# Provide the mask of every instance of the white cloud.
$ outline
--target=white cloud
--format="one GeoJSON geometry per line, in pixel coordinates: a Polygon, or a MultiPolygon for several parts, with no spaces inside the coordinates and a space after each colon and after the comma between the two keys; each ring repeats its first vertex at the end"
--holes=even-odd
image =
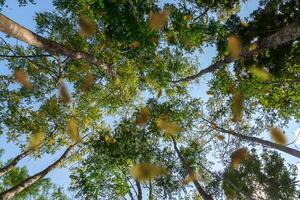
{"type": "Polygon", "coordinates": [[[295,139],[295,144],[300,144],[300,128],[297,128],[295,131],[295,135],[296,141],[295,139]]]}

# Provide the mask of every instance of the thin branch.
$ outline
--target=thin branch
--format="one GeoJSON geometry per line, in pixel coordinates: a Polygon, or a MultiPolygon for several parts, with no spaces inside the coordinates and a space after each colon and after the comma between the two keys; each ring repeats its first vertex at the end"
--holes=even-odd
{"type": "Polygon", "coordinates": [[[41,54],[39,55],[0,55],[0,57],[11,58],[28,58],[43,57],[52,57],[52,55],[46,54],[41,54]]]}

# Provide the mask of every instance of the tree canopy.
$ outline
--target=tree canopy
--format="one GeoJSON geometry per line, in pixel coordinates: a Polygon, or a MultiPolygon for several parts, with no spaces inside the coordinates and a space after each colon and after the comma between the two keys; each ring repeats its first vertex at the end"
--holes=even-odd
{"type": "MultiPolygon", "coordinates": [[[[3,163],[0,170],[0,199],[69,199],[63,190],[45,177],[58,167],[69,168],[71,181],[68,192],[76,199],[205,199],[298,199],[300,195],[295,165],[300,157],[300,151],[291,137],[290,123],[300,124],[300,3],[296,0],[260,0],[257,8],[247,17],[241,17],[241,7],[252,2],[245,0],[175,0],[171,1],[143,0],[49,0],[54,9],[34,13],[35,30],[28,29],[25,24],[19,24],[19,19],[6,16],[4,12],[0,14],[0,58],[8,72],[0,71],[0,136],[18,147],[20,153],[3,163]],[[39,159],[47,154],[54,155],[60,154],[53,163],[49,162],[43,170],[30,174],[25,166],[19,166],[19,161],[26,158],[39,159]],[[200,56],[205,55],[208,48],[215,48],[213,60],[208,66],[203,66],[200,56]],[[195,92],[191,88],[200,86],[209,90],[195,92]]],[[[39,6],[39,1],[19,0],[17,6],[39,6]]],[[[10,2],[1,0],[0,5],[4,11],[10,2]]]]}

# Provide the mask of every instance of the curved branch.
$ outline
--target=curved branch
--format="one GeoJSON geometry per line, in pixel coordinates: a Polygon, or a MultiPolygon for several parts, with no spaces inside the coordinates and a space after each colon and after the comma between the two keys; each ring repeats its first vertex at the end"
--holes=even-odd
{"type": "Polygon", "coordinates": [[[90,63],[101,67],[103,71],[109,72],[109,74],[113,74],[109,66],[95,57],[89,54],[83,52],[77,51],[72,50],[65,46],[54,41],[49,40],[31,31],[15,22],[2,14],[0,14],[0,31],[8,35],[24,42],[30,45],[41,49],[55,55],[63,55],[72,59],[77,60],[81,59],[85,60],[90,63]]]}
{"type": "MultiPolygon", "coordinates": [[[[242,49],[240,56],[242,58],[246,58],[254,55],[267,49],[269,49],[274,48],[283,44],[294,40],[300,37],[300,22],[298,21],[288,25],[279,31],[272,35],[268,37],[254,43],[257,47],[254,51],[249,51],[250,46],[254,44],[252,44],[247,46],[243,48],[242,49]]],[[[213,72],[221,68],[221,67],[234,61],[234,59],[229,56],[227,56],[224,60],[218,61],[206,68],[201,70],[197,73],[193,75],[177,80],[173,81],[173,83],[186,82],[192,81],[199,78],[205,74],[213,72]]]]}

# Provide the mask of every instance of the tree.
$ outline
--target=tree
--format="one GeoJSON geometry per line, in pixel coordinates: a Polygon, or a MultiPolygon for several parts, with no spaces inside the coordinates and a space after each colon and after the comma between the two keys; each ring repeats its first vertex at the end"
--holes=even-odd
{"type": "MultiPolygon", "coordinates": [[[[224,191],[214,186],[224,181],[239,192],[238,184],[227,178],[221,180],[218,172],[211,173],[207,170],[213,163],[208,161],[211,154],[217,162],[226,165],[232,152],[249,142],[258,148],[254,142],[287,152],[299,157],[298,150],[257,138],[261,133],[275,126],[282,127],[291,119],[299,120],[299,75],[297,71],[299,64],[299,5],[297,1],[263,0],[247,20],[238,18],[239,8],[244,1],[202,1],[180,0],[165,4],[158,1],[138,1],[52,0],[56,12],[44,12],[35,14],[36,30],[30,30],[17,23],[19,19],[9,19],[4,14],[0,14],[0,31],[26,43],[26,45],[7,43],[6,39],[1,38],[0,58],[6,62],[11,73],[1,75],[0,88],[0,108],[1,134],[5,134],[8,140],[18,145],[23,153],[28,149],[28,142],[38,134],[44,135],[41,146],[29,155],[36,158],[69,146],[75,139],[78,143],[74,149],[78,153],[67,158],[66,165],[74,161],[80,165],[73,168],[72,175],[74,182],[72,186],[78,197],[93,199],[102,198],[145,198],[147,190],[149,198],[172,198],[179,196],[189,188],[178,183],[183,179],[193,182],[201,196],[207,199],[224,197],[224,191]],[[213,76],[209,81],[209,99],[206,103],[189,97],[188,82],[209,73],[213,76]],[[145,181],[140,180],[129,173],[129,168],[134,166],[156,168],[152,164],[165,166],[170,174],[145,181]],[[198,72],[195,57],[207,45],[217,46],[217,53],[212,65],[198,72]],[[112,116],[118,121],[112,129],[106,122],[107,116],[112,116]],[[157,93],[157,100],[151,97],[157,93]],[[219,192],[215,196],[213,189],[219,192]],[[201,178],[196,177],[196,171],[201,178]]],[[[30,188],[31,184],[41,179],[66,158],[67,153],[44,170],[3,191],[2,195],[12,197],[21,191],[30,188]]],[[[14,166],[21,156],[17,156],[9,166],[14,166]]],[[[18,1],[22,6],[33,1],[18,1]]],[[[243,199],[247,191],[241,190],[243,199]]],[[[5,5],[6,1],[0,1],[0,5],[5,5]]]]}
{"type": "MultiPolygon", "coordinates": [[[[66,195],[64,194],[62,189],[54,184],[47,178],[43,178],[38,181],[15,196],[14,199],[18,200],[25,199],[41,199],[45,200],[49,199],[49,200],[54,198],[51,197],[55,197],[55,199],[66,200],[68,199],[66,195]]],[[[3,175],[0,179],[0,191],[2,192],[12,187],[21,182],[25,179],[29,177],[27,168],[25,167],[17,167],[15,166],[12,168],[3,175]]]]}
{"type": "MultiPolygon", "coordinates": [[[[229,179],[242,191],[249,196],[255,199],[257,198],[262,199],[292,199],[299,198],[299,191],[297,192],[295,183],[296,175],[295,166],[292,166],[289,168],[284,165],[284,160],[277,152],[264,150],[260,158],[255,151],[252,151],[250,157],[242,162],[242,163],[238,170],[233,169],[229,167],[225,170],[224,174],[224,178],[229,179]]],[[[233,199],[237,199],[237,194],[227,182],[223,182],[223,186],[225,193],[227,197],[233,199]]]]}

